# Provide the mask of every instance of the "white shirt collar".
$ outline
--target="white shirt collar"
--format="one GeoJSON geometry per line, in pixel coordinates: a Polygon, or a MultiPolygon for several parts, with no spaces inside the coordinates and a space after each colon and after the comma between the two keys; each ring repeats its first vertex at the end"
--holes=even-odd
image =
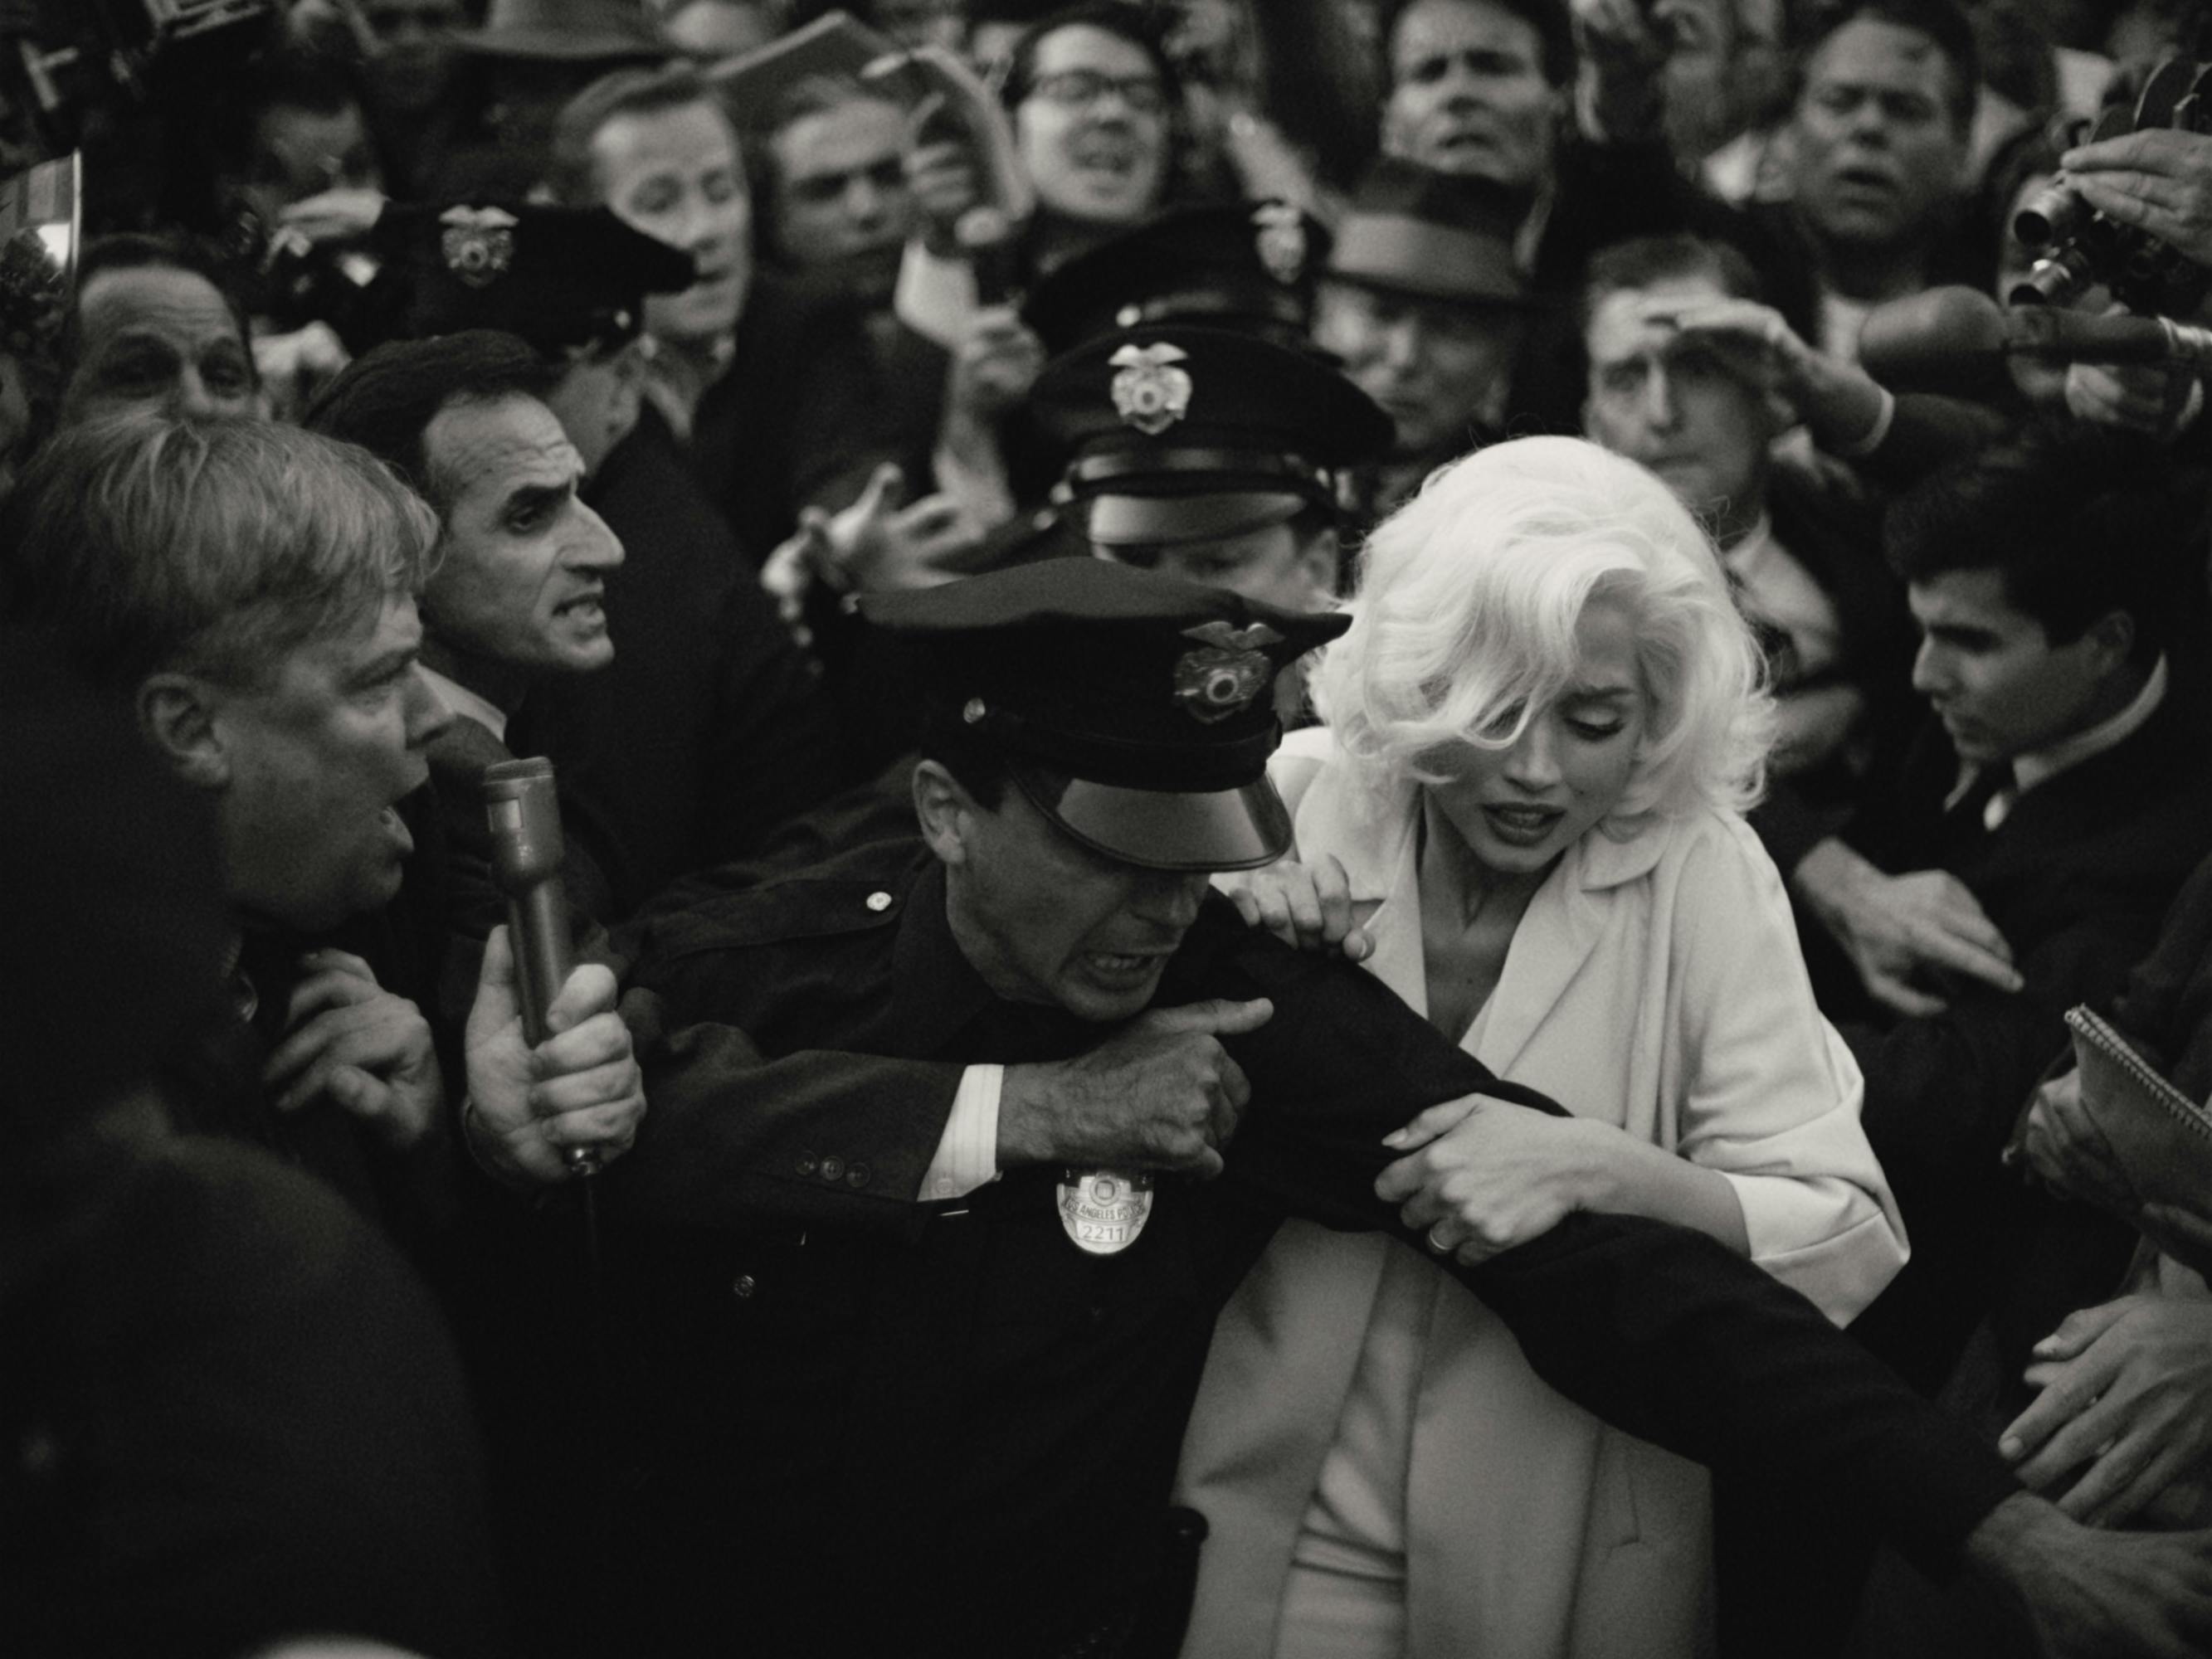
{"type": "Polygon", "coordinates": [[[483,696],[436,671],[418,664],[422,672],[451,713],[471,720],[490,731],[495,738],[504,743],[507,714],[483,696]]]}

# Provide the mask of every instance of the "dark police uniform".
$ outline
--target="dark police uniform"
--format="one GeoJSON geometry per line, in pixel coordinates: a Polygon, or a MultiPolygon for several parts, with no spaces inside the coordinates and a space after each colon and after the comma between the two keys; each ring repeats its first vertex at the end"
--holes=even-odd
{"type": "MultiPolygon", "coordinates": [[[[1252,1103],[1215,1183],[1161,1181],[1144,1231],[1120,1255],[1086,1255],[1063,1229],[1054,1170],[1021,1170],[952,1202],[915,1202],[966,1064],[1066,1060],[1095,1048],[1106,1029],[994,994],[951,935],[944,869],[912,840],[647,920],[625,939],[631,1019],[653,1108],[635,1152],[605,1177],[627,1236],[643,1437],[629,1535],[640,1545],[641,1617],[665,1651],[1057,1654],[1172,1652],[1173,1540],[1166,1494],[1216,1312],[1284,1213],[1405,1232],[1370,1185],[1390,1156],[1380,1139],[1425,1105],[1478,1091],[1557,1110],[1446,1042],[1372,978],[1246,928],[1211,895],[1164,972],[1153,1005],[1267,996],[1275,1012],[1257,1032],[1222,1040],[1251,1081],[1252,1103]]],[[[1864,1496],[1923,1558],[1941,1557],[2014,1486],[2002,1466],[1947,1427],[1796,1296],[1704,1237],[1649,1222],[1583,1215],[1462,1275],[1512,1326],[1547,1382],[1632,1431],[1705,1460],[1802,1471],[1807,1492],[1864,1496]]],[[[1225,837],[1209,854],[1224,864],[1240,833],[1268,834],[1267,671],[1340,626],[1104,562],[1065,562],[988,576],[886,605],[883,620],[932,641],[933,699],[1004,752],[1018,787],[1068,836],[1125,861],[1151,830],[1163,846],[1198,830],[1157,822],[1187,800],[1225,837]],[[1209,724],[1193,708],[1216,694],[1239,705],[1209,724]]],[[[1210,855],[1191,844],[1169,867],[1210,855]]]]}

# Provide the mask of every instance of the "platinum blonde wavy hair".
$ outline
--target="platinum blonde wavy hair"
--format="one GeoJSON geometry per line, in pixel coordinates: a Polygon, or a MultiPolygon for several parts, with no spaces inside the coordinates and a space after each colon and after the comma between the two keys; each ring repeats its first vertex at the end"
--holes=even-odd
{"type": "Polygon", "coordinates": [[[1493,445],[1439,471],[1370,538],[1352,629],[1328,651],[1316,679],[1316,701],[1345,754],[1371,788],[1442,781],[1437,751],[1462,747],[1510,749],[1532,717],[1570,685],[1577,667],[1576,628],[1585,607],[1597,598],[1623,605],[1632,618],[1651,709],[1623,800],[1602,827],[1626,836],[1651,815],[1679,815],[1701,805],[1741,811],[1759,798],[1774,716],[1759,650],[1735,610],[1711,542],[1662,482],[1638,465],[1577,438],[1533,437],[1493,445]]]}

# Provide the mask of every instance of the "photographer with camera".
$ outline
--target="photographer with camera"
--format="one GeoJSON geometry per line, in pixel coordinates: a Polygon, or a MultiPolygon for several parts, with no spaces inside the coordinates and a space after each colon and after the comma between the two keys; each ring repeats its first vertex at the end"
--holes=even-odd
{"type": "Polygon", "coordinates": [[[2149,128],[2069,149],[2062,159],[2066,176],[2086,203],[2118,222],[2142,231],[2167,244],[2199,265],[2212,268],[2212,136],[2172,128],[2149,128]]]}

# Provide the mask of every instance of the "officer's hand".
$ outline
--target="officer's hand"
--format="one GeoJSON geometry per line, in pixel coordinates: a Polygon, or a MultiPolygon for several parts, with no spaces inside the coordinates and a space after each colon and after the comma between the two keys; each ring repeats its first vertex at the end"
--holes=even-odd
{"type": "Polygon", "coordinates": [[[1263,927],[1294,948],[1340,955],[1355,963],[1365,960],[1374,951],[1371,939],[1354,921],[1347,875],[1340,860],[1328,854],[1318,865],[1308,866],[1286,858],[1264,868],[1222,876],[1216,880],[1248,926],[1263,927]]]}
{"type": "Polygon", "coordinates": [[[470,1012],[465,1042],[470,1105],[464,1121],[471,1151],[484,1167],[515,1184],[544,1184],[567,1180],[576,1170],[567,1156],[573,1148],[590,1148],[603,1165],[631,1146],[644,1113],[645,1103],[629,1030],[615,1010],[617,987],[612,973],[595,963],[576,967],[547,1012],[550,1036],[534,1049],[526,1045],[514,964],[507,928],[495,928],[486,945],[477,998],[470,1012]]]}
{"type": "Polygon", "coordinates": [[[414,1003],[381,988],[368,963],[345,951],[320,948],[301,958],[307,975],[294,989],[287,1012],[287,1034],[264,1066],[262,1082],[274,1091],[278,1110],[292,1111],[323,1097],[365,1122],[386,1145],[403,1151],[422,1139],[444,1104],[444,1085],[428,1024],[414,1003]]]}
{"type": "Polygon", "coordinates": [[[2019,1651],[2066,1659],[2186,1659],[2212,1650],[2212,1532],[2131,1533],[2089,1528],[2069,1518],[2046,1500],[2018,1492],[2002,1501],[1966,1540],[1969,1570],[2008,1603],[2021,1626],[2019,1651]]]}
{"type": "Polygon", "coordinates": [[[1272,1003],[1263,999],[1244,1002],[1218,1000],[1146,1012],[1091,1052],[1067,1061],[1007,1067],[1001,1094],[998,1158],[1002,1167],[1040,1164],[1173,1172],[1211,1179],[1224,1167],[1219,1150],[1229,1140],[1249,1095],[1249,1081],[1218,1038],[1255,1031],[1272,1016],[1272,1003]]]}

